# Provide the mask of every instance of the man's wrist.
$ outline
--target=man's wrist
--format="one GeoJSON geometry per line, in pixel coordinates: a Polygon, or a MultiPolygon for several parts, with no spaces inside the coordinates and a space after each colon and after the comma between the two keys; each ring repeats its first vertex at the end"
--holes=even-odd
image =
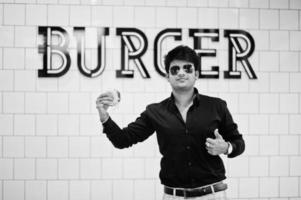
{"type": "Polygon", "coordinates": [[[102,124],[103,124],[107,122],[109,118],[109,116],[108,114],[105,118],[100,120],[102,124]]]}
{"type": "Polygon", "coordinates": [[[231,143],[229,142],[227,142],[227,147],[228,145],[227,150],[225,154],[226,155],[228,155],[232,153],[233,148],[231,143]]]}

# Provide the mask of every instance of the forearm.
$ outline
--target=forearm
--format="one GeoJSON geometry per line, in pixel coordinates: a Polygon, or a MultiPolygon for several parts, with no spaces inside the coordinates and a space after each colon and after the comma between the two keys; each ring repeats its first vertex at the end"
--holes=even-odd
{"type": "Polygon", "coordinates": [[[120,149],[129,147],[133,144],[132,143],[126,135],[127,134],[123,134],[123,130],[109,117],[103,124],[103,133],[105,133],[107,137],[115,147],[120,149]]]}
{"type": "Polygon", "coordinates": [[[104,127],[103,131],[111,142],[116,148],[126,148],[131,146],[136,143],[141,142],[148,138],[154,131],[149,119],[147,117],[145,113],[142,113],[140,117],[138,117],[135,121],[131,123],[126,127],[122,129],[110,118],[104,123],[103,122],[103,127],[104,127]]]}
{"type": "Polygon", "coordinates": [[[229,142],[231,143],[232,147],[232,153],[231,151],[229,155],[227,156],[230,158],[231,158],[235,157],[243,153],[245,149],[245,143],[242,137],[241,138],[230,141],[229,142]]]}

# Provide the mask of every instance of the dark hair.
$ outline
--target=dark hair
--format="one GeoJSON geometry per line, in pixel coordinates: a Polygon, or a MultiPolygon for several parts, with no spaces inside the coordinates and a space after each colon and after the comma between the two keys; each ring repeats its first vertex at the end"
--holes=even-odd
{"type": "Polygon", "coordinates": [[[199,71],[200,67],[200,58],[196,53],[194,50],[187,46],[180,45],[169,51],[167,55],[166,54],[164,62],[167,75],[169,71],[170,63],[174,60],[182,60],[194,63],[195,71],[199,71]]]}

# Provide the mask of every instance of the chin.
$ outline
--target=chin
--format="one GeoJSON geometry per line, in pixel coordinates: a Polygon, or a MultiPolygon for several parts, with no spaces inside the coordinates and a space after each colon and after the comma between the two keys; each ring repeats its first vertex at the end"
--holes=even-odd
{"type": "Polygon", "coordinates": [[[176,90],[189,90],[193,88],[193,86],[183,85],[178,85],[174,87],[172,87],[176,90]]]}

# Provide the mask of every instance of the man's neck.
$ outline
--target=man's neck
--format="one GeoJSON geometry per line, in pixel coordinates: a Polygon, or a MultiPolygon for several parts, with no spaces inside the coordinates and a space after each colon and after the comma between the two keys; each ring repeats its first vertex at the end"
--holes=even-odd
{"type": "Polygon", "coordinates": [[[175,100],[176,105],[182,107],[186,107],[192,103],[193,99],[194,92],[194,88],[193,88],[190,90],[185,91],[181,90],[182,91],[173,90],[173,93],[175,100]]]}

